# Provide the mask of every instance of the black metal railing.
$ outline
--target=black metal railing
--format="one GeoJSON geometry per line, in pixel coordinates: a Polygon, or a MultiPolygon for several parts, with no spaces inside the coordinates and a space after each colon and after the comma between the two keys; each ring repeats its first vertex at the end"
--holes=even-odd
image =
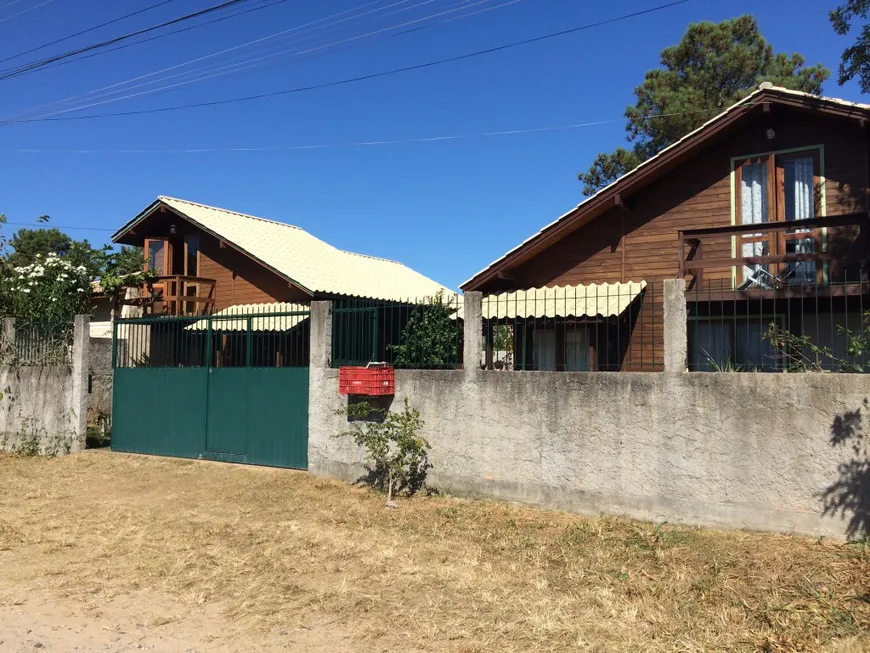
{"type": "Polygon", "coordinates": [[[4,328],[4,324],[0,324],[0,357],[5,364],[20,366],[45,366],[68,365],[72,364],[74,325],[71,321],[27,320],[13,318],[11,331],[7,332],[4,328]]]}
{"type": "Polygon", "coordinates": [[[661,289],[656,283],[639,282],[634,283],[542,288],[501,293],[484,297],[482,303],[484,351],[481,367],[488,370],[528,371],[661,371],[663,364],[663,311],[661,289]]]}
{"type": "Polygon", "coordinates": [[[277,304],[273,305],[251,305],[231,307],[213,315],[195,318],[162,316],[117,319],[114,326],[113,359],[115,368],[163,367],[295,367],[308,365],[310,352],[310,314],[307,306],[277,304]]]}
{"type": "Polygon", "coordinates": [[[440,293],[433,296],[402,300],[338,299],[333,302],[331,366],[335,367],[365,365],[372,362],[384,362],[397,368],[416,369],[456,369],[462,366],[463,342],[462,296],[455,294],[440,293]]]}
{"type": "Polygon", "coordinates": [[[742,288],[732,279],[706,280],[703,286],[687,291],[688,329],[688,365],[690,371],[770,372],[833,371],[865,372],[870,361],[870,349],[866,343],[870,333],[867,312],[870,308],[870,283],[856,278],[853,283],[847,277],[844,281],[809,285],[766,288],[742,288]]]}

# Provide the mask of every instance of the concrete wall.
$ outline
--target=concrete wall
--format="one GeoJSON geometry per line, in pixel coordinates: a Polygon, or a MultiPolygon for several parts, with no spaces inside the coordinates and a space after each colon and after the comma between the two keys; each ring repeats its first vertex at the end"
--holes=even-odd
{"type": "MultiPolygon", "coordinates": [[[[590,514],[613,513],[644,519],[844,537],[870,525],[870,480],[861,465],[867,454],[867,399],[870,395],[870,377],[864,375],[685,373],[685,310],[680,286],[673,286],[666,292],[666,313],[680,337],[665,338],[665,360],[671,364],[665,373],[592,373],[464,371],[396,371],[396,409],[406,396],[426,421],[425,434],[432,446],[430,484],[461,493],[504,498],[590,514]]],[[[361,453],[350,441],[332,437],[347,428],[346,419],[335,414],[348,400],[338,394],[338,371],[329,369],[329,305],[314,303],[312,314],[312,357],[310,395],[309,465],[312,473],[354,480],[362,476],[361,453]]],[[[474,360],[477,338],[466,338],[466,360],[474,360]]],[[[472,305],[465,315],[476,315],[472,305]]]]}
{"type": "MultiPolygon", "coordinates": [[[[71,365],[49,366],[36,366],[0,365],[0,451],[24,451],[36,448],[40,454],[56,455],[77,451],[85,447],[86,420],[89,401],[88,386],[89,332],[88,316],[76,316],[71,365]]],[[[4,342],[14,337],[14,323],[10,320],[4,320],[4,342]]]]}
{"type": "Polygon", "coordinates": [[[112,364],[112,338],[91,337],[89,347],[89,376],[90,398],[88,417],[88,424],[97,424],[101,418],[111,414],[112,410],[113,369],[112,364]]]}

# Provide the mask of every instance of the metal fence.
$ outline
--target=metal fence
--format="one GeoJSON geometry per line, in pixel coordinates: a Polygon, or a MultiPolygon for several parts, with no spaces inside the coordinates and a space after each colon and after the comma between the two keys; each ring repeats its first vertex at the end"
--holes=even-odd
{"type": "Polygon", "coordinates": [[[434,296],[396,301],[364,299],[340,299],[333,302],[332,352],[331,366],[365,365],[371,362],[385,362],[397,368],[416,369],[456,369],[462,366],[463,342],[462,297],[456,294],[439,294],[434,296]]]}
{"type": "Polygon", "coordinates": [[[195,317],[150,317],[117,319],[114,326],[113,351],[113,366],[117,368],[158,367],[294,367],[308,366],[309,361],[310,312],[307,306],[291,304],[271,304],[232,307],[211,316],[195,317]]]}
{"type": "Polygon", "coordinates": [[[0,335],[0,357],[3,363],[21,366],[48,366],[72,364],[72,356],[74,333],[74,323],[66,321],[27,321],[13,318],[11,333],[15,336],[11,338],[5,328],[0,335]]]}
{"type": "Polygon", "coordinates": [[[690,371],[773,372],[838,371],[865,372],[870,361],[870,284],[860,280],[810,285],[735,289],[732,279],[707,280],[702,287],[687,291],[688,331],[688,363],[690,371]]]}
{"type": "Polygon", "coordinates": [[[484,351],[481,367],[488,370],[539,371],[661,371],[663,363],[663,307],[660,287],[653,283],[600,284],[541,288],[485,296],[482,303],[484,351]]]}

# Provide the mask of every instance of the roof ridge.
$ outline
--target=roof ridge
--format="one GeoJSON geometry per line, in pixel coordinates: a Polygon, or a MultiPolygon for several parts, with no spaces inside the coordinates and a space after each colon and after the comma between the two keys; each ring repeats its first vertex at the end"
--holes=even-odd
{"type": "Polygon", "coordinates": [[[311,235],[310,233],[298,226],[284,222],[231,210],[215,206],[169,196],[159,195],[158,200],[170,200],[184,203],[194,205],[199,207],[213,210],[274,224],[302,231],[311,235]]]}
{"type": "Polygon", "coordinates": [[[407,267],[404,263],[391,259],[355,252],[340,249],[338,250],[345,254],[380,261],[391,263],[407,267]]]}

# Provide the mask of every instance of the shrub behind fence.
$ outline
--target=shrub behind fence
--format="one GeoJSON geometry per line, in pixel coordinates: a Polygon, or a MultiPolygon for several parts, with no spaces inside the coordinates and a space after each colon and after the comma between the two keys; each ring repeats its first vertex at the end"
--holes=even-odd
{"type": "Polygon", "coordinates": [[[462,365],[463,342],[462,297],[455,294],[439,294],[434,296],[402,300],[343,299],[335,300],[333,305],[332,366],[363,365],[372,362],[385,362],[398,368],[417,369],[456,369],[462,365]]]}
{"type": "Polygon", "coordinates": [[[2,343],[0,347],[0,355],[4,364],[23,366],[41,366],[70,365],[72,361],[72,354],[74,330],[74,322],[50,322],[13,320],[11,330],[4,327],[0,336],[2,343]],[[13,335],[10,342],[10,331],[13,335]]]}
{"type": "Polygon", "coordinates": [[[870,283],[859,281],[765,288],[734,289],[732,279],[708,280],[702,288],[692,288],[687,292],[688,334],[688,364],[691,371],[771,372],[836,371],[865,372],[870,361],[870,324],[867,313],[870,308],[870,283]]]}

